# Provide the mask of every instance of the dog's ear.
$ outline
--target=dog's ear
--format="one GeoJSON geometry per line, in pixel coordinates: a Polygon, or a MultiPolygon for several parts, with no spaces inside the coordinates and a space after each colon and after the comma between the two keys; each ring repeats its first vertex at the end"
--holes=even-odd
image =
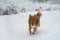
{"type": "Polygon", "coordinates": [[[31,15],[30,13],[29,18],[31,15]]]}
{"type": "Polygon", "coordinates": [[[29,18],[31,18],[32,17],[30,13],[29,18]]]}

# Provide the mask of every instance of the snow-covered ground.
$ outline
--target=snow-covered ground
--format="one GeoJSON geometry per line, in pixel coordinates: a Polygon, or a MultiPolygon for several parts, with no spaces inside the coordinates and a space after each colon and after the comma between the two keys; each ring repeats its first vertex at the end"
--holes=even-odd
{"type": "Polygon", "coordinates": [[[0,16],[0,40],[60,40],[60,11],[40,11],[42,12],[42,16],[40,22],[41,20],[41,24],[40,28],[36,34],[32,35],[31,36],[28,32],[28,22],[29,14],[35,14],[37,12],[26,12],[18,14],[12,15],[10,15],[0,16]]]}

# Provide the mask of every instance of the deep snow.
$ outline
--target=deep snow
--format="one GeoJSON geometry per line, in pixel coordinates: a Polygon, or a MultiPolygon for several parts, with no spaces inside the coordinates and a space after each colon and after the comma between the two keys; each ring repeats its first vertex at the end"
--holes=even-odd
{"type": "Polygon", "coordinates": [[[28,32],[28,22],[29,14],[35,14],[37,12],[24,12],[19,14],[11,15],[7,16],[9,15],[1,16],[0,17],[0,40],[60,40],[60,11],[40,11],[42,12],[42,16],[40,22],[41,20],[41,24],[40,28],[36,34],[32,35],[31,36],[28,32]]]}

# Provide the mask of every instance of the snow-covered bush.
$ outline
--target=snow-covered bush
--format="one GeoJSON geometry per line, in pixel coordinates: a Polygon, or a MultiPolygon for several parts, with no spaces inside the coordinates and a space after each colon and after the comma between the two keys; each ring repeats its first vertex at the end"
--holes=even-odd
{"type": "Polygon", "coordinates": [[[17,9],[14,7],[7,7],[6,9],[0,8],[0,15],[8,15],[17,14],[17,9]]]}

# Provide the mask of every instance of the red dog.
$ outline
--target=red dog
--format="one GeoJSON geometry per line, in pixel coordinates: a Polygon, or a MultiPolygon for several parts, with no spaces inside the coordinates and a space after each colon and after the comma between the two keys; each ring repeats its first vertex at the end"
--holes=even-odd
{"type": "Polygon", "coordinates": [[[33,35],[37,30],[37,29],[40,25],[40,17],[42,16],[41,12],[38,12],[37,14],[33,16],[29,15],[29,32],[31,35],[31,30],[33,25],[34,27],[33,26],[34,31],[33,29],[33,35]]]}

